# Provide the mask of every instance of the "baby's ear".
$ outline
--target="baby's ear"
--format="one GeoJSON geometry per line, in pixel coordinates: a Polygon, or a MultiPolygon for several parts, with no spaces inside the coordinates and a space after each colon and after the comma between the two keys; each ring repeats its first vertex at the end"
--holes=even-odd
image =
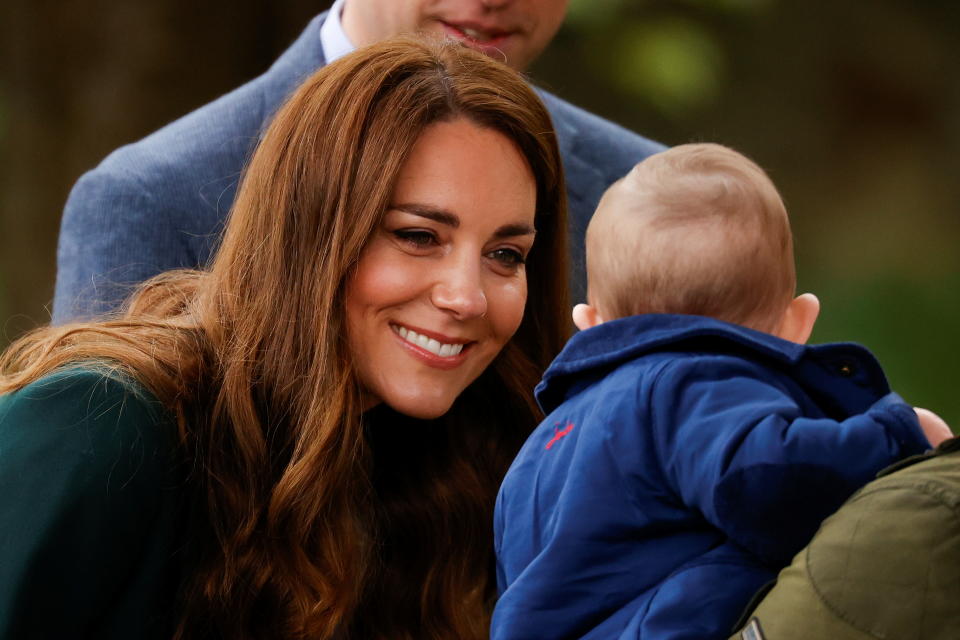
{"type": "Polygon", "coordinates": [[[585,330],[591,328],[600,324],[604,321],[598,310],[594,307],[588,304],[581,303],[576,305],[573,309],[572,314],[572,318],[575,325],[579,330],[585,330]]]}
{"type": "Polygon", "coordinates": [[[791,301],[785,313],[779,329],[775,334],[780,338],[800,344],[806,343],[811,334],[820,310],[820,303],[816,296],[810,293],[804,293],[791,301]]]}

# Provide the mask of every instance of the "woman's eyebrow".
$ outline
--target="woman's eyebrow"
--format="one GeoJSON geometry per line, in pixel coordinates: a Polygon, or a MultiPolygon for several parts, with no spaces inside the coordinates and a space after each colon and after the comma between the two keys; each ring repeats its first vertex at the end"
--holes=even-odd
{"type": "MultiPolygon", "coordinates": [[[[394,204],[389,208],[432,220],[455,229],[460,226],[460,220],[458,216],[448,211],[425,205],[413,203],[394,204]]],[[[502,238],[529,235],[534,235],[536,232],[534,227],[528,224],[520,223],[502,225],[493,234],[494,238],[502,238]]]]}
{"type": "Polygon", "coordinates": [[[519,223],[517,224],[509,224],[499,227],[494,233],[494,238],[500,239],[510,237],[533,235],[537,232],[533,226],[526,224],[519,223]]]}
{"type": "Polygon", "coordinates": [[[456,215],[445,210],[419,204],[411,203],[391,205],[391,208],[400,211],[423,217],[448,226],[455,229],[459,227],[460,221],[456,215]]]}

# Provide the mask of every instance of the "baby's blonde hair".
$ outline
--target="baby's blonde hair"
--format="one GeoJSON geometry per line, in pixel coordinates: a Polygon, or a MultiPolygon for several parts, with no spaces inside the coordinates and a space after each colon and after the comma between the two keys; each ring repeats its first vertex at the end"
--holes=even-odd
{"type": "Polygon", "coordinates": [[[796,287],[791,231],[784,204],[772,182],[760,167],[734,150],[715,144],[684,144],[647,158],[607,190],[588,228],[586,239],[589,299],[606,320],[644,313],[677,313],[707,316],[767,332],[776,332],[796,287]]]}

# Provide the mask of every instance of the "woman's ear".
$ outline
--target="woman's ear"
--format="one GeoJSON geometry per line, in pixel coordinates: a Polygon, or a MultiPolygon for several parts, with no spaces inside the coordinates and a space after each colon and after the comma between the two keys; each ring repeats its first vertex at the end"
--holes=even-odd
{"type": "Polygon", "coordinates": [[[801,344],[806,343],[811,334],[820,310],[820,303],[816,296],[810,293],[805,293],[792,300],[788,306],[776,335],[782,339],[801,344]]]}
{"type": "Polygon", "coordinates": [[[573,309],[572,314],[572,318],[575,325],[579,330],[586,330],[600,324],[604,321],[598,310],[594,307],[588,304],[581,303],[576,305],[573,309]]]}

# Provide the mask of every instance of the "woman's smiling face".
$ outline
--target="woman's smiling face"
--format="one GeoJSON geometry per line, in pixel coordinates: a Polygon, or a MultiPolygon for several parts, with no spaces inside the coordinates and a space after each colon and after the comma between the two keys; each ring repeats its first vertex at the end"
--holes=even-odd
{"type": "Polygon", "coordinates": [[[537,186],[529,165],[513,142],[499,132],[460,118],[428,126],[415,144],[399,174],[390,207],[363,252],[346,289],[346,313],[350,352],[363,389],[367,407],[383,402],[402,413],[421,419],[443,416],[460,393],[480,375],[514,334],[522,319],[527,291],[524,261],[533,244],[537,186]]]}

